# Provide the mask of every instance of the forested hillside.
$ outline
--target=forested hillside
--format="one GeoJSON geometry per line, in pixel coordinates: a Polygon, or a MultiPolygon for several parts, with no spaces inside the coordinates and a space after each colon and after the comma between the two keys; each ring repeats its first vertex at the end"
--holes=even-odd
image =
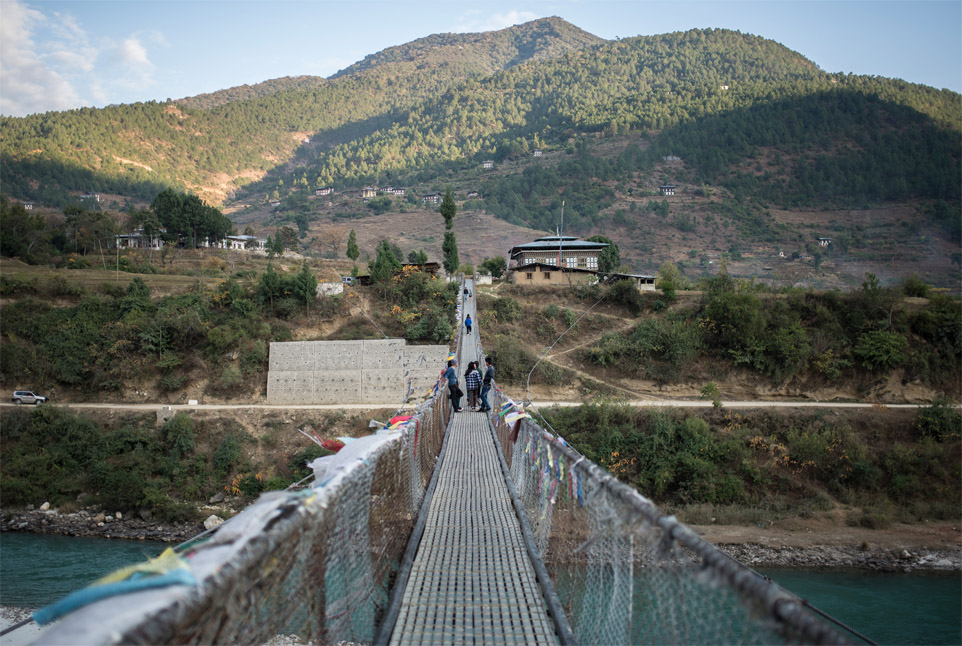
{"type": "Polygon", "coordinates": [[[0,118],[4,137],[0,147],[0,177],[8,196],[62,206],[74,200],[77,193],[89,191],[120,194],[148,202],[164,186],[187,188],[214,203],[222,203],[235,189],[292,158],[304,138],[314,137],[319,148],[363,137],[394,122],[397,113],[472,76],[479,76],[505,65],[515,65],[582,46],[590,36],[558,19],[546,19],[487,35],[446,35],[434,39],[445,54],[458,50],[463,65],[447,56],[425,60],[408,57],[378,65],[361,65],[357,71],[309,89],[311,79],[269,82],[244,90],[236,88],[177,102],[156,102],[40,114],[22,118],[0,118]],[[498,52],[510,41],[511,57],[505,58],[498,52]],[[244,100],[242,96],[248,92],[256,97],[244,100]]]}
{"type": "Polygon", "coordinates": [[[898,256],[932,258],[923,274],[958,255],[962,185],[962,108],[959,95],[897,80],[826,73],[797,52],[762,37],[713,28],[604,42],[555,17],[495,32],[434,35],[374,54],[326,80],[310,77],[280,79],[173,102],[78,110],[1,120],[0,177],[8,197],[64,207],[85,191],[111,193],[145,205],[166,187],[193,192],[209,203],[240,209],[244,224],[297,223],[302,238],[340,217],[362,218],[372,211],[342,195],[322,203],[312,199],[313,188],[395,184],[409,189],[405,203],[378,202],[373,214],[418,208],[418,196],[450,186],[481,195],[465,208],[482,209],[510,223],[553,231],[564,200],[566,225],[572,233],[612,235],[644,271],[684,253],[707,268],[711,254],[739,255],[755,245],[789,247],[789,253],[821,260],[809,246],[817,235],[835,233],[835,253],[885,262],[898,256]],[[681,185],[674,200],[662,200],[657,188],[664,183],[681,185]],[[849,212],[883,210],[866,225],[849,212]],[[893,250],[891,226],[912,245],[893,250]],[[481,161],[493,159],[496,168],[482,173],[481,161]],[[825,210],[838,210],[839,216],[812,217],[825,210]],[[633,233],[642,224],[650,234],[643,239],[633,233]],[[799,222],[814,229],[802,234],[799,222]]]}

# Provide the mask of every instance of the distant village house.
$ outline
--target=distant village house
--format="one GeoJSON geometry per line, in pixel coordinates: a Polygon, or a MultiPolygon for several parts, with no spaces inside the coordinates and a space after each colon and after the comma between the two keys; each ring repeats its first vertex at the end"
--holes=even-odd
{"type": "Polygon", "coordinates": [[[820,247],[827,247],[831,244],[832,240],[831,238],[825,237],[819,237],[818,239],[818,243],[820,247]]]}
{"type": "Polygon", "coordinates": [[[363,187],[361,194],[362,198],[367,199],[374,198],[376,195],[376,189],[372,187],[363,187]]]}
{"type": "Polygon", "coordinates": [[[493,168],[494,164],[494,160],[484,160],[482,163],[482,167],[485,169],[489,169],[493,168]]]}
{"type": "Polygon", "coordinates": [[[333,195],[334,191],[333,187],[322,187],[324,188],[319,188],[315,190],[315,196],[324,196],[333,195]]]}
{"type": "Polygon", "coordinates": [[[599,274],[599,257],[602,251],[610,245],[606,243],[589,241],[572,236],[545,236],[534,241],[513,247],[509,251],[508,267],[510,280],[516,284],[527,285],[557,285],[594,284],[603,279],[607,282],[615,282],[619,280],[630,280],[641,290],[654,290],[654,277],[646,275],[622,274],[603,276],[599,274]]]}
{"type": "Polygon", "coordinates": [[[422,196],[422,203],[429,204],[427,203],[440,204],[442,197],[442,193],[433,193],[422,196]]]}
{"type": "Polygon", "coordinates": [[[660,191],[662,195],[667,196],[673,196],[677,187],[674,185],[667,184],[660,186],[660,191]]]}

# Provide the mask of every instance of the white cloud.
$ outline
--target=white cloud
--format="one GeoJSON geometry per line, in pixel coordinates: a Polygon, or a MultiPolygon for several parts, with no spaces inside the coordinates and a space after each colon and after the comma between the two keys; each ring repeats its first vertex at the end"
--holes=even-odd
{"type": "Polygon", "coordinates": [[[34,31],[48,23],[45,15],[14,0],[2,2],[0,13],[0,114],[15,116],[21,116],[42,111],[68,109],[79,105],[79,98],[71,84],[38,53],[33,38],[34,31]]]}

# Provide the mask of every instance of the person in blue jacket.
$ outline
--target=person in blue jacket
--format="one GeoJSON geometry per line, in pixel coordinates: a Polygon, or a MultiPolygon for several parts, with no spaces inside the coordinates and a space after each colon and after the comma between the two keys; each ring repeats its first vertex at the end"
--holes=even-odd
{"type": "Polygon", "coordinates": [[[448,361],[448,366],[443,375],[448,384],[450,398],[455,412],[462,412],[460,405],[461,392],[458,384],[458,377],[456,367],[458,363],[456,359],[452,359],[448,361]]]}
{"type": "Polygon", "coordinates": [[[465,319],[464,323],[466,328],[466,332],[470,335],[472,332],[472,320],[470,314],[468,314],[465,319]]]}

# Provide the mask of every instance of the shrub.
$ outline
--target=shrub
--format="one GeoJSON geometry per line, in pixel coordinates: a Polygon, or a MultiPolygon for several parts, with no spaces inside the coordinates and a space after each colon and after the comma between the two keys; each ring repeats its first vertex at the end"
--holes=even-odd
{"type": "Polygon", "coordinates": [[[177,414],[162,426],[161,433],[165,447],[172,459],[180,459],[192,453],[195,447],[195,431],[194,422],[188,414],[182,412],[177,414]]]}
{"type": "Polygon", "coordinates": [[[948,400],[938,400],[928,407],[919,408],[916,419],[914,429],[917,436],[933,438],[940,442],[959,437],[962,430],[962,415],[952,407],[948,400]]]}
{"type": "Polygon", "coordinates": [[[267,346],[262,339],[246,340],[243,345],[240,359],[242,371],[248,375],[255,373],[265,367],[268,359],[268,351],[267,346]]]}
{"type": "Polygon", "coordinates": [[[187,379],[181,374],[172,372],[163,375],[158,383],[162,392],[173,392],[183,387],[187,379]]]}
{"type": "Polygon", "coordinates": [[[905,351],[908,345],[906,338],[900,333],[882,330],[874,330],[860,335],[853,350],[855,355],[861,359],[864,367],[871,370],[889,370],[905,361],[905,351]]]}
{"type": "Polygon", "coordinates": [[[640,292],[632,281],[625,280],[616,282],[608,288],[606,294],[608,301],[623,307],[627,310],[634,316],[638,316],[644,310],[644,300],[640,292]]]}
{"type": "Polygon", "coordinates": [[[214,453],[213,458],[213,465],[215,474],[218,478],[222,478],[229,474],[238,461],[241,455],[241,447],[240,442],[236,435],[232,434],[228,434],[222,439],[214,453]]]}
{"type": "Polygon", "coordinates": [[[522,383],[537,360],[536,356],[518,339],[503,335],[497,335],[493,349],[490,351],[496,368],[498,381],[506,383],[522,383]]]}
{"type": "Polygon", "coordinates": [[[509,323],[520,319],[524,312],[523,308],[518,301],[508,296],[504,296],[493,300],[489,306],[495,313],[498,322],[509,323]]]}

